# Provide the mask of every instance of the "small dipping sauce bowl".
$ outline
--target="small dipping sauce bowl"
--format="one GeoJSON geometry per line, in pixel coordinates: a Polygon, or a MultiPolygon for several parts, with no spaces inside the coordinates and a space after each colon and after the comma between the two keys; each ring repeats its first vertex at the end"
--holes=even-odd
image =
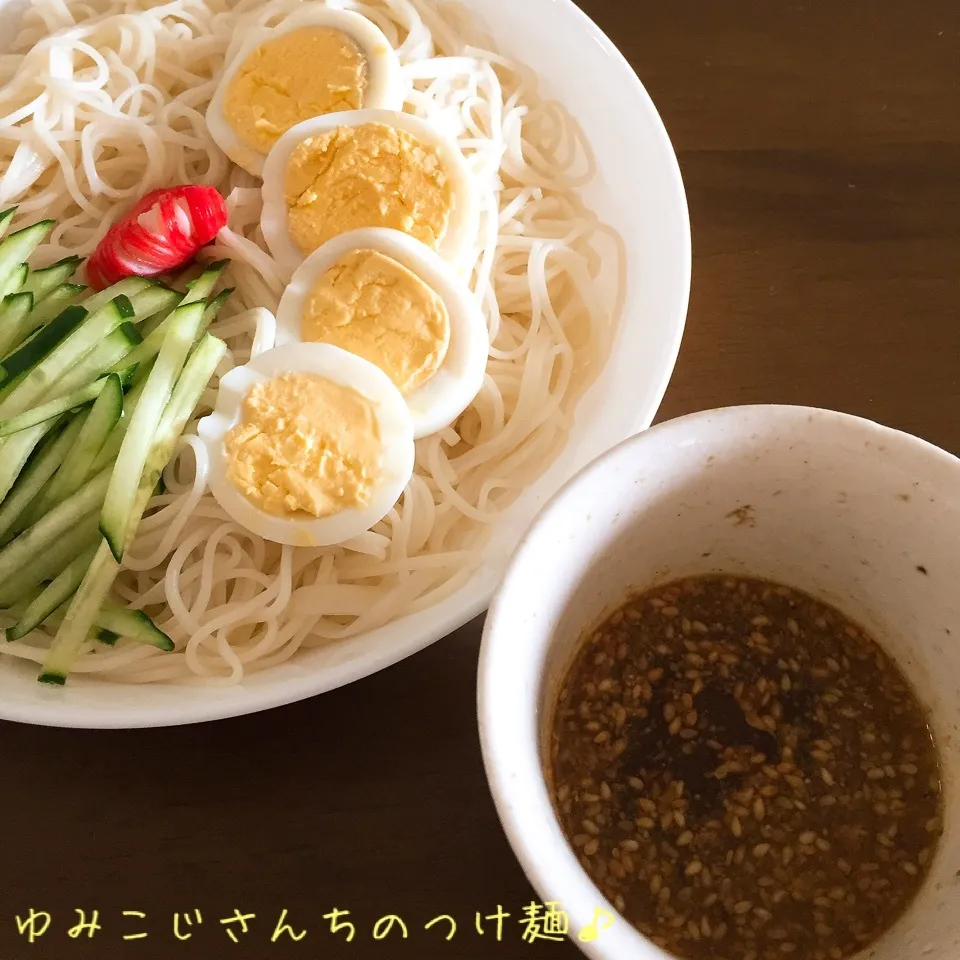
{"type": "Polygon", "coordinates": [[[554,711],[566,674],[583,640],[630,596],[684,577],[715,574],[763,579],[803,591],[859,624],[892,657],[924,707],[939,751],[944,827],[927,878],[905,913],[877,940],[855,956],[875,960],[956,960],[960,955],[960,539],[960,459],[917,438],[853,416],[813,408],[759,405],[707,411],[661,424],[622,443],[587,466],[548,503],[514,555],[487,615],[479,664],[478,705],[481,742],[488,781],[509,842],[544,904],[552,901],[569,916],[569,936],[594,960],[661,960],[668,955],[619,915],[581,866],[563,832],[552,801],[548,772],[554,711]],[[614,917],[608,929],[596,928],[598,910],[614,917]]]}

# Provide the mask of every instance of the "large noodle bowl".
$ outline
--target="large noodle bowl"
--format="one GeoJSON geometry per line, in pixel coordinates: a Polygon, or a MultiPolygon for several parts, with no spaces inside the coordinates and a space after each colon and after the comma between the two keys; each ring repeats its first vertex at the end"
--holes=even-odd
{"type": "MultiPolygon", "coordinates": [[[[405,108],[456,138],[471,168],[482,203],[470,288],[484,310],[492,343],[482,392],[453,426],[417,442],[417,471],[393,511],[370,532],[332,549],[281,547],[253,535],[230,519],[207,490],[206,449],[190,427],[165,475],[166,491],[154,499],[114,591],[123,602],[148,613],[178,644],[173,654],[135,645],[86,652],[74,670],[125,682],[169,681],[227,686],[291,658],[300,649],[336,642],[432,606],[461,588],[474,572],[493,524],[518,495],[540,476],[565,443],[578,397],[602,367],[611,321],[595,285],[607,230],[580,204],[576,190],[585,173],[584,154],[573,124],[556,105],[542,99],[528,70],[497,55],[455,3],[420,0],[345,1],[336,5],[361,12],[385,31],[413,83],[405,108]]],[[[251,28],[278,24],[301,4],[298,0],[176,0],[172,2],[34,0],[9,54],[0,58],[0,204],[18,203],[20,214],[56,218],[58,224],[34,259],[39,264],[93,251],[109,225],[148,189],[173,183],[212,183],[226,196],[231,222],[202,256],[231,259],[228,281],[237,291],[211,329],[230,346],[219,375],[269,345],[270,330],[257,329],[255,307],[277,308],[285,277],[267,251],[259,225],[262,207],[258,180],[231,165],[210,139],[203,116],[220,70],[251,28]]],[[[3,653],[40,662],[48,637],[6,644],[3,653]]],[[[211,410],[217,390],[213,382],[197,414],[211,410]]]]}

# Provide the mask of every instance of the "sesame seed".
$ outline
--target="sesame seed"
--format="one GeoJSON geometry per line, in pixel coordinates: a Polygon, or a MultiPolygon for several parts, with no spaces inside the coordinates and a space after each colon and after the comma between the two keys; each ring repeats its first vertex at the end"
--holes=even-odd
{"type": "Polygon", "coordinates": [[[584,653],[566,678],[556,711],[553,773],[555,809],[585,870],[611,904],[664,952],[684,960],[705,960],[720,954],[733,960],[765,960],[793,954],[802,960],[853,960],[850,951],[874,940],[925,879],[943,827],[936,756],[918,703],[883,651],[861,630],[847,631],[843,616],[792,589],[729,577],[730,589],[706,580],[677,581],[635,601],[586,637],[584,653]],[[754,733],[740,734],[738,714],[754,733]]]}

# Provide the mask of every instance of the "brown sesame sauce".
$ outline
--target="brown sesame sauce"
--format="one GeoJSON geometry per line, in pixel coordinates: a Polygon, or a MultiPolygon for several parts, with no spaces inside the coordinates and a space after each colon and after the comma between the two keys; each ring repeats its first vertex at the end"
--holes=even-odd
{"type": "Polygon", "coordinates": [[[896,665],[872,639],[839,612],[799,592],[758,580],[700,577],[663,586],[624,605],[582,646],[566,679],[553,722],[551,777],[560,821],[585,870],[630,923],[671,953],[692,960],[723,956],[725,960],[842,960],[873,942],[903,913],[926,877],[941,830],[941,792],[936,749],[921,706],[896,665]]]}

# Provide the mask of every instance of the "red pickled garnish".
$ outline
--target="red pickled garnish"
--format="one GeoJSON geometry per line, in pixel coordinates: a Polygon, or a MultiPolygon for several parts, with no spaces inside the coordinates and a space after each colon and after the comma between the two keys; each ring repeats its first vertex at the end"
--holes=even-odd
{"type": "Polygon", "coordinates": [[[154,276],[172,271],[188,264],[202,247],[211,242],[228,220],[224,199],[216,189],[208,186],[188,185],[154,190],[146,195],[117,223],[109,229],[86,264],[87,282],[95,290],[101,290],[128,276],[154,276]]]}

